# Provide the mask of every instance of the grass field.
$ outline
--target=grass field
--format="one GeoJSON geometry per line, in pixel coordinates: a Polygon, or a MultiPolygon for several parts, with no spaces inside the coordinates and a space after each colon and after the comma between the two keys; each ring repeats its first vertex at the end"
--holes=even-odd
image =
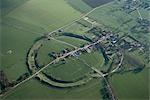
{"type": "Polygon", "coordinates": [[[20,75],[27,71],[27,66],[25,64],[26,55],[29,48],[33,42],[34,38],[38,37],[40,35],[33,34],[28,32],[22,31],[6,25],[2,25],[2,32],[4,32],[5,33],[1,34],[2,37],[1,44],[2,42],[1,46],[2,48],[0,49],[1,53],[1,57],[2,61],[1,66],[3,67],[1,67],[5,72],[6,70],[7,75],[9,79],[14,80],[20,76],[18,75],[20,75]],[[12,51],[12,53],[9,53],[9,51],[12,51]],[[16,70],[17,68],[17,72],[16,70]]]}
{"type": "Polygon", "coordinates": [[[103,64],[104,61],[103,56],[102,54],[99,54],[99,52],[94,52],[90,54],[81,54],[83,55],[79,56],[80,57],[78,58],[82,60],[79,60],[76,58],[70,58],[66,59],[65,64],[61,64],[61,63],[56,66],[53,66],[55,67],[45,69],[45,71],[43,71],[49,75],[51,75],[57,79],[59,79],[69,81],[78,79],[89,73],[91,71],[92,71],[90,67],[94,67],[98,69],[100,69],[100,68],[103,64]],[[83,60],[87,62],[88,65],[89,63],[89,66],[88,66],[81,61],[83,60]]]}
{"type": "MultiPolygon", "coordinates": [[[[113,1],[111,2],[106,4],[101,6],[101,7],[90,14],[89,13],[89,17],[93,18],[94,19],[99,23],[109,28],[112,28],[110,29],[120,33],[120,35],[123,35],[125,33],[131,33],[130,36],[131,35],[132,35],[140,40],[140,41],[149,40],[149,34],[147,34],[139,33],[141,34],[134,32],[132,34],[131,32],[131,28],[138,24],[137,22],[137,18],[138,18],[141,16],[139,15],[137,10],[134,11],[129,14],[127,13],[123,10],[122,11],[121,5],[123,4],[116,2],[118,1],[113,1]]],[[[142,8],[139,8],[139,11],[144,19],[150,19],[148,18],[149,16],[149,11],[142,8]]]]}
{"type": "Polygon", "coordinates": [[[131,68],[136,67],[141,67],[145,65],[148,67],[147,63],[146,65],[146,60],[144,55],[140,54],[139,53],[138,51],[135,51],[131,52],[126,52],[125,55],[124,63],[124,67],[128,67],[126,68],[133,67],[131,68]]]}
{"type": "Polygon", "coordinates": [[[61,36],[56,39],[63,41],[64,41],[73,45],[77,47],[79,47],[83,45],[89,43],[87,41],[75,38],[73,38],[65,36],[61,36]]]}
{"type": "MultiPolygon", "coordinates": [[[[86,13],[93,9],[82,0],[0,0],[4,4],[1,6],[2,14],[2,18],[0,21],[0,26],[2,30],[0,34],[1,38],[0,58],[1,68],[7,75],[8,79],[12,80],[16,80],[18,77],[26,72],[28,72],[26,62],[26,56],[29,49],[40,36],[44,34],[52,31],[62,26],[71,22],[80,17],[85,13],[86,13]]],[[[85,85],[74,88],[60,89],[44,84],[39,81],[32,79],[10,92],[3,100],[39,100],[43,99],[47,100],[70,100],[74,99],[85,100],[101,100],[102,97],[100,93],[100,89],[103,88],[99,78],[98,79],[94,79],[85,85]]],[[[149,69],[145,68],[144,70],[136,74],[131,72],[122,74],[114,74],[110,79],[111,84],[113,88],[115,95],[121,100],[131,99],[132,100],[148,100],[148,82],[148,77],[149,69]]],[[[105,62],[102,53],[95,51],[97,52],[86,53],[79,55],[80,61],[79,59],[71,57],[72,58],[67,58],[66,63],[58,66],[55,66],[50,69],[49,66],[43,71],[47,74],[51,75],[59,79],[66,80],[70,81],[79,78],[92,70],[80,60],[86,60],[86,61],[90,66],[99,69],[105,69],[109,66],[111,62],[105,66],[104,63],[105,62]]],[[[137,12],[135,11],[130,14],[125,13],[125,12],[120,10],[120,5],[114,1],[107,4],[103,5],[98,9],[93,12],[88,17],[95,20],[100,24],[113,29],[121,31],[120,34],[129,32],[130,28],[137,24],[136,20],[139,16],[137,12]],[[123,23],[131,19],[132,20],[125,24],[123,23]]],[[[38,53],[37,60],[41,67],[46,64],[53,60],[48,54],[52,52],[59,52],[67,48],[72,49],[74,48],[70,46],[59,42],[55,40],[46,40],[44,44],[40,49],[38,53]]],[[[90,38],[94,35],[85,31],[91,28],[90,24],[82,20],[78,21],[83,23],[88,26],[86,27],[83,25],[76,22],[70,26],[69,26],[63,31],[73,33],[79,35],[84,35],[90,38]]],[[[128,53],[127,51],[125,62],[126,67],[133,66],[139,66],[145,64],[145,59],[143,55],[138,55],[139,52],[135,51],[136,52],[128,53]]],[[[69,43],[78,47],[82,46],[88,42],[84,40],[76,38],[64,36],[59,36],[54,38],[69,43]]],[[[138,34],[134,33],[130,35],[140,37],[142,40],[149,39],[150,42],[150,34],[145,34],[141,36],[138,34]]],[[[146,10],[142,9],[138,9],[142,14],[143,18],[149,18],[146,10]]]]}
{"type": "MultiPolygon", "coordinates": [[[[57,78],[59,78],[63,80],[76,79],[77,76],[78,78],[84,75],[90,71],[91,69],[81,61],[76,59],[77,58],[71,58],[66,60],[66,63],[61,65],[61,64],[55,67],[45,69],[45,71],[44,72],[57,78]],[[69,73],[69,77],[68,75],[69,73]],[[73,74],[74,73],[76,74],[73,74]]],[[[49,41],[45,41],[44,45],[43,46],[39,51],[38,56],[38,61],[40,65],[44,65],[53,60],[47,55],[52,52],[60,52],[64,49],[69,48],[69,49],[73,49],[72,47],[68,46],[65,44],[58,42],[56,40],[53,40],[49,41]]],[[[103,56],[102,54],[99,54],[99,52],[92,52],[94,53],[87,54],[83,54],[80,56],[78,57],[86,61],[89,65],[93,67],[100,68],[102,65],[104,61],[103,56]]],[[[57,39],[61,40],[76,46],[78,47],[82,46],[82,45],[87,43],[86,41],[74,38],[64,37],[66,36],[60,36],[62,37],[58,37],[57,39]]]]}
{"type": "Polygon", "coordinates": [[[83,0],[84,2],[93,8],[106,4],[114,0],[83,0]]]}
{"type": "Polygon", "coordinates": [[[48,31],[51,31],[66,24],[75,19],[79,17],[81,13],[75,10],[70,6],[63,0],[43,0],[45,1],[39,0],[31,0],[18,7],[12,11],[8,14],[7,13],[6,17],[10,17],[20,21],[25,22],[32,25],[37,25],[42,28],[43,28],[48,31]]]}
{"type": "Polygon", "coordinates": [[[32,100],[30,99],[34,100],[38,98],[38,100],[43,99],[45,99],[50,98],[47,100],[72,100],[72,98],[76,99],[85,100],[85,99],[87,100],[91,100],[91,98],[95,100],[100,100],[98,99],[102,97],[101,96],[99,92],[99,90],[101,86],[101,85],[98,80],[94,80],[85,85],[78,88],[64,89],[59,89],[52,87],[44,85],[38,81],[33,79],[24,84],[20,87],[17,88],[13,93],[8,95],[4,100],[25,100],[27,99],[32,100]],[[86,95],[89,94],[91,95],[86,95]]]}
{"type": "Polygon", "coordinates": [[[1,14],[4,15],[5,15],[10,12],[14,9],[28,1],[30,0],[0,0],[1,4],[0,7],[2,10],[1,14]]]}
{"type": "Polygon", "coordinates": [[[92,10],[92,7],[91,7],[84,2],[82,1],[84,0],[66,0],[68,3],[69,4],[74,8],[83,13],[90,12],[88,11],[92,10]]]}
{"type": "Polygon", "coordinates": [[[89,28],[90,27],[84,27],[83,25],[76,23],[74,23],[74,24],[66,29],[64,30],[67,32],[73,33],[81,35],[84,35],[85,33],[89,28]]]}
{"type": "Polygon", "coordinates": [[[149,78],[149,69],[145,69],[141,72],[136,74],[134,73],[127,73],[119,75],[119,74],[114,75],[111,79],[110,78],[114,91],[114,92],[119,99],[120,100],[128,100],[126,99],[135,100],[148,100],[149,96],[149,80],[148,82],[149,78]]]}
{"type": "MultiPolygon", "coordinates": [[[[148,100],[148,83],[149,85],[148,79],[148,75],[149,71],[150,70],[146,69],[141,72],[137,74],[133,73],[128,73],[120,75],[114,75],[111,79],[111,81],[115,95],[120,99],[118,100],[128,100],[126,99],[135,100],[148,100]]],[[[113,29],[117,29],[118,30],[122,33],[130,33],[130,29],[135,25],[137,24],[136,20],[139,16],[139,15],[136,10],[130,14],[128,14],[124,12],[119,10],[120,5],[115,2],[112,2],[105,6],[103,6],[95,11],[89,15],[89,17],[94,18],[97,22],[102,24],[113,29]],[[130,19],[132,19],[131,21],[125,24],[123,23],[130,19]]],[[[144,62],[145,64],[145,57],[144,59],[142,55],[139,55],[137,51],[133,52],[128,54],[132,57],[130,58],[126,57],[126,59],[130,60],[125,63],[126,65],[124,66],[128,67],[139,66],[143,65],[144,62]]],[[[131,35],[137,39],[142,42],[142,41],[146,40],[149,41],[149,34],[145,34],[141,33],[140,34],[134,33],[129,34],[131,35]]],[[[139,10],[141,13],[143,18],[147,19],[148,17],[148,11],[147,11],[143,9],[139,9],[139,10]]]]}
{"type": "Polygon", "coordinates": [[[38,53],[38,61],[39,65],[44,65],[51,61],[52,61],[52,59],[49,55],[49,53],[54,52],[58,53],[62,51],[62,50],[67,48],[72,49],[72,47],[62,43],[56,41],[56,40],[53,40],[49,41],[44,41],[44,44],[43,45],[40,49],[38,53]]]}
{"type": "Polygon", "coordinates": [[[101,24],[105,25],[109,27],[116,28],[120,27],[122,23],[131,18],[130,15],[125,14],[125,12],[119,10],[119,7],[121,6],[117,5],[114,1],[112,2],[111,2],[105,5],[103,5],[98,9],[93,12],[88,16],[94,19],[101,24]]]}
{"type": "Polygon", "coordinates": [[[81,62],[76,59],[72,58],[68,59],[67,59],[65,64],[61,64],[57,66],[53,66],[55,67],[45,69],[44,73],[45,72],[47,74],[52,76],[57,79],[67,81],[74,81],[82,77],[87,74],[90,70],[90,68],[89,68],[81,62]]]}
{"type": "Polygon", "coordinates": [[[5,0],[7,1],[2,0],[3,4],[1,7],[3,12],[5,13],[2,17],[1,26],[2,30],[1,37],[1,51],[0,55],[2,60],[2,64],[1,65],[3,70],[6,71],[7,75],[11,80],[15,80],[17,78],[22,74],[27,71],[27,67],[25,63],[26,55],[28,50],[33,43],[35,39],[39,37],[44,33],[48,31],[51,31],[59,27],[72,21],[78,17],[80,16],[80,12],[79,12],[75,10],[71,7],[63,0],[54,0],[56,1],[42,0],[19,0],[11,1],[5,0]],[[55,8],[57,7],[55,6],[60,7],[56,9],[55,8]],[[10,55],[9,52],[13,52],[10,55]],[[54,9],[56,10],[51,10],[49,9],[54,9]],[[16,69],[18,69],[17,73],[16,69]],[[56,12],[58,13],[53,13],[56,12]]]}

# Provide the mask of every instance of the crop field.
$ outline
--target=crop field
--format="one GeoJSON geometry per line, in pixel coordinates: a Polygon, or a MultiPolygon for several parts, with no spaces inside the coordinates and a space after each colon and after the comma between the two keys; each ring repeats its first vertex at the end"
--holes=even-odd
{"type": "Polygon", "coordinates": [[[45,31],[51,31],[66,24],[74,19],[78,18],[80,16],[80,12],[77,11],[72,8],[73,7],[68,6],[64,0],[54,0],[56,1],[50,0],[43,0],[45,1],[37,0],[31,0],[18,7],[12,11],[8,14],[7,13],[6,17],[10,17],[15,19],[21,21],[28,23],[32,25],[38,25],[40,27],[45,29],[45,31]],[[51,9],[56,9],[54,10],[49,10],[51,9]],[[27,8],[29,9],[24,9],[27,8]]]}
{"type": "Polygon", "coordinates": [[[81,46],[89,42],[87,42],[87,41],[79,39],[67,37],[68,36],[60,36],[62,37],[58,37],[57,39],[71,44],[77,47],[81,46]]]}
{"type": "Polygon", "coordinates": [[[82,1],[84,0],[66,0],[68,4],[69,4],[74,8],[83,13],[90,12],[88,11],[92,10],[92,8],[84,2],[82,1]]]}
{"type": "Polygon", "coordinates": [[[112,2],[108,3],[105,7],[105,5],[96,10],[88,16],[92,18],[93,18],[98,21],[98,22],[103,24],[109,27],[116,28],[120,27],[123,23],[124,22],[131,18],[131,16],[126,14],[126,17],[125,15],[124,17],[125,13],[119,10],[119,5],[116,4],[116,2],[112,2]]]}
{"type": "MultiPolygon", "coordinates": [[[[139,15],[137,10],[132,11],[130,14],[125,13],[125,11],[122,11],[121,4],[119,6],[119,3],[115,1],[112,1],[112,2],[105,4],[107,5],[102,5],[101,7],[90,14],[89,17],[93,18],[94,19],[100,23],[108,27],[112,27],[111,28],[116,30],[119,31],[126,33],[128,33],[133,26],[137,24],[136,19],[139,18],[139,15]]],[[[142,18],[147,19],[148,19],[149,15],[147,14],[150,12],[142,8],[140,8],[138,9],[142,16],[142,18]]]]}
{"type": "Polygon", "coordinates": [[[10,0],[12,1],[8,0],[1,0],[2,5],[0,5],[0,7],[2,10],[2,15],[5,15],[10,12],[14,9],[28,1],[30,0],[18,0],[20,1],[16,0],[10,0]]]}
{"type": "Polygon", "coordinates": [[[43,99],[52,98],[52,100],[60,100],[58,99],[63,98],[63,100],[75,98],[73,99],[82,99],[91,100],[92,97],[95,100],[100,100],[98,99],[102,97],[101,96],[99,92],[99,89],[101,86],[99,82],[100,81],[94,80],[90,82],[84,86],[79,87],[81,88],[64,89],[59,89],[45,85],[44,85],[41,83],[40,83],[36,80],[33,79],[29,81],[26,83],[22,85],[24,86],[19,87],[15,90],[13,94],[10,95],[6,98],[3,100],[15,100],[24,99],[22,100],[31,99],[43,99]],[[89,94],[91,95],[86,95],[89,94]],[[40,91],[42,92],[39,92],[40,91]],[[94,92],[91,92],[92,91],[94,92]]]}
{"type": "Polygon", "coordinates": [[[83,0],[84,2],[93,8],[98,7],[99,6],[110,2],[114,0],[83,0]]]}
{"type": "MultiPolygon", "coordinates": [[[[53,23],[50,21],[49,20],[50,23],[47,23],[50,18],[48,17],[52,17],[51,14],[53,12],[49,12],[47,8],[48,7],[52,7],[48,9],[52,9],[54,8],[51,6],[49,6],[49,4],[54,3],[58,4],[58,0],[54,2],[52,1],[45,0],[45,2],[38,1],[36,0],[29,0],[25,2],[25,0],[17,1],[17,0],[10,2],[7,0],[5,1],[2,0],[3,4],[4,4],[2,7],[2,11],[6,12],[8,12],[4,10],[8,10],[11,9],[8,14],[5,14],[5,16],[2,16],[3,21],[1,22],[2,32],[5,32],[1,34],[2,41],[1,47],[2,69],[6,70],[7,73],[10,78],[10,79],[14,80],[19,77],[18,76],[22,74],[23,71],[24,73],[26,68],[27,68],[25,64],[26,54],[28,51],[28,50],[32,43],[33,45],[34,40],[40,36],[45,32],[47,27],[53,23]],[[38,5],[36,4],[41,3],[41,5],[39,6],[35,6],[31,4],[33,4],[38,5]],[[46,16],[42,16],[43,15],[41,12],[45,13],[46,12],[47,12],[46,16]],[[27,8],[25,12],[24,10],[24,7],[30,8],[28,10],[27,8]],[[36,15],[29,14],[29,13],[33,13],[31,12],[35,12],[36,15]],[[8,51],[12,51],[12,54],[9,54],[8,51]],[[16,67],[19,71],[15,72],[16,67]],[[45,22],[42,20],[40,19],[44,19],[46,21],[45,22]],[[9,2],[12,5],[10,6],[9,7],[9,2]],[[40,16],[37,15],[40,14],[42,15],[40,16]],[[47,26],[42,26],[47,24],[47,26]],[[42,21],[42,23],[38,22],[41,21],[42,21]],[[40,24],[35,24],[35,23],[39,23],[40,24]],[[47,6],[45,5],[46,3],[47,5],[47,6]],[[31,11],[30,9],[32,9],[32,11],[31,11]],[[35,11],[33,11],[34,10],[35,8],[35,11]],[[15,42],[18,41],[17,43],[15,42]]],[[[80,16],[80,13],[69,6],[62,0],[61,0],[60,4],[64,4],[63,9],[60,9],[68,12],[62,14],[66,15],[64,14],[69,15],[69,19],[65,17],[65,21],[63,18],[63,16],[59,17],[59,16],[52,14],[54,15],[53,17],[57,16],[56,20],[58,20],[60,18],[61,21],[58,22],[57,27],[60,27],[61,25],[65,24],[70,21],[71,21],[80,16]],[[74,17],[71,18],[69,14],[69,13],[74,17]]],[[[52,30],[56,28],[56,27],[51,29],[49,30],[52,30]]]]}
{"type": "Polygon", "coordinates": [[[3,100],[149,100],[149,82],[150,54],[149,50],[150,46],[150,35],[149,28],[150,22],[149,18],[150,0],[0,0],[1,3],[0,7],[1,13],[0,26],[1,30],[0,35],[0,82],[1,86],[0,93],[0,97],[3,100]]]}
{"type": "MultiPolygon", "coordinates": [[[[66,29],[65,30],[65,31],[78,34],[81,35],[85,35],[85,33],[89,28],[90,27],[86,27],[80,24],[76,23],[72,25],[66,29]]],[[[89,26],[91,27],[91,23],[89,26]]]]}

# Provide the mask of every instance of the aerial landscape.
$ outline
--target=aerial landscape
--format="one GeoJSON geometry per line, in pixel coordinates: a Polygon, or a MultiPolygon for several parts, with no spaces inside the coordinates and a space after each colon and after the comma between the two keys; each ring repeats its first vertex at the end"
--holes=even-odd
{"type": "Polygon", "coordinates": [[[149,74],[150,68],[150,0],[0,0],[0,56],[0,100],[150,100],[150,72],[149,74]]]}

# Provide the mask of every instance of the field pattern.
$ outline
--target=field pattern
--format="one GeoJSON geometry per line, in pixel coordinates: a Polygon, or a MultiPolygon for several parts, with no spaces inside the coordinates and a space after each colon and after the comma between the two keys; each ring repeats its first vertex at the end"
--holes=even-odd
{"type": "Polygon", "coordinates": [[[42,100],[40,99],[49,100],[149,100],[149,87],[150,43],[150,35],[149,28],[150,22],[148,14],[150,10],[150,0],[11,0],[13,1],[5,0],[1,0],[2,4],[0,7],[2,11],[2,16],[0,22],[1,32],[0,65],[1,63],[0,74],[0,82],[1,86],[0,93],[2,100],[42,100]]]}

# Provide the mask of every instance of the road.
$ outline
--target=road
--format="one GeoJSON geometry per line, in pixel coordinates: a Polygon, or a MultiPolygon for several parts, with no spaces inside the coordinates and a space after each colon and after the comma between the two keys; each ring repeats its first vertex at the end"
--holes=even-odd
{"type": "MultiPolygon", "coordinates": [[[[96,43],[88,45],[82,48],[79,48],[75,50],[70,52],[65,55],[58,58],[49,63],[38,71],[26,79],[19,83],[13,87],[8,91],[4,94],[3,95],[0,95],[0,96],[4,96],[2,97],[5,98],[9,92],[10,92],[22,84],[33,78],[42,71],[52,64],[59,61],[61,59],[67,57],[67,56],[72,54],[80,50],[86,49],[87,48],[100,42],[100,40],[96,42],[96,43]]],[[[79,18],[70,23],[63,26],[47,34],[49,35],[53,34],[53,33],[58,31],[73,24],[77,21],[78,21],[92,13],[94,11],[100,8],[101,7],[108,5],[110,4],[108,3],[102,6],[97,7],[93,9],[89,12],[85,14],[79,18]]]]}
{"type": "Polygon", "coordinates": [[[83,50],[84,50],[99,43],[104,40],[103,39],[103,38],[99,40],[93,43],[92,43],[80,48],[78,48],[72,51],[65,54],[64,55],[57,58],[46,65],[39,70],[35,73],[26,79],[16,85],[9,90],[10,91],[16,88],[22,84],[33,78],[41,72],[52,64],[54,64],[59,61],[59,60],[64,58],[70,55],[72,55],[78,51],[83,50]]]}
{"type": "Polygon", "coordinates": [[[121,66],[123,62],[124,58],[124,54],[122,52],[122,56],[120,62],[117,67],[113,70],[110,72],[112,73],[116,72],[121,66]]]}
{"type": "Polygon", "coordinates": [[[97,7],[93,9],[79,18],[75,20],[70,23],[63,26],[47,34],[49,35],[53,34],[53,33],[58,31],[66,27],[70,26],[76,22],[87,16],[93,12],[94,11],[102,7],[103,7],[108,5],[112,2],[105,4],[97,7]]]}
{"type": "Polygon", "coordinates": [[[81,59],[80,60],[90,68],[93,70],[97,73],[98,73],[99,77],[98,75],[99,78],[103,78],[107,85],[107,87],[109,91],[111,94],[112,100],[116,100],[116,96],[114,94],[111,86],[105,77],[105,76],[109,74],[109,73],[104,74],[100,71],[94,67],[91,66],[87,63],[85,63],[87,62],[81,59]]]}

